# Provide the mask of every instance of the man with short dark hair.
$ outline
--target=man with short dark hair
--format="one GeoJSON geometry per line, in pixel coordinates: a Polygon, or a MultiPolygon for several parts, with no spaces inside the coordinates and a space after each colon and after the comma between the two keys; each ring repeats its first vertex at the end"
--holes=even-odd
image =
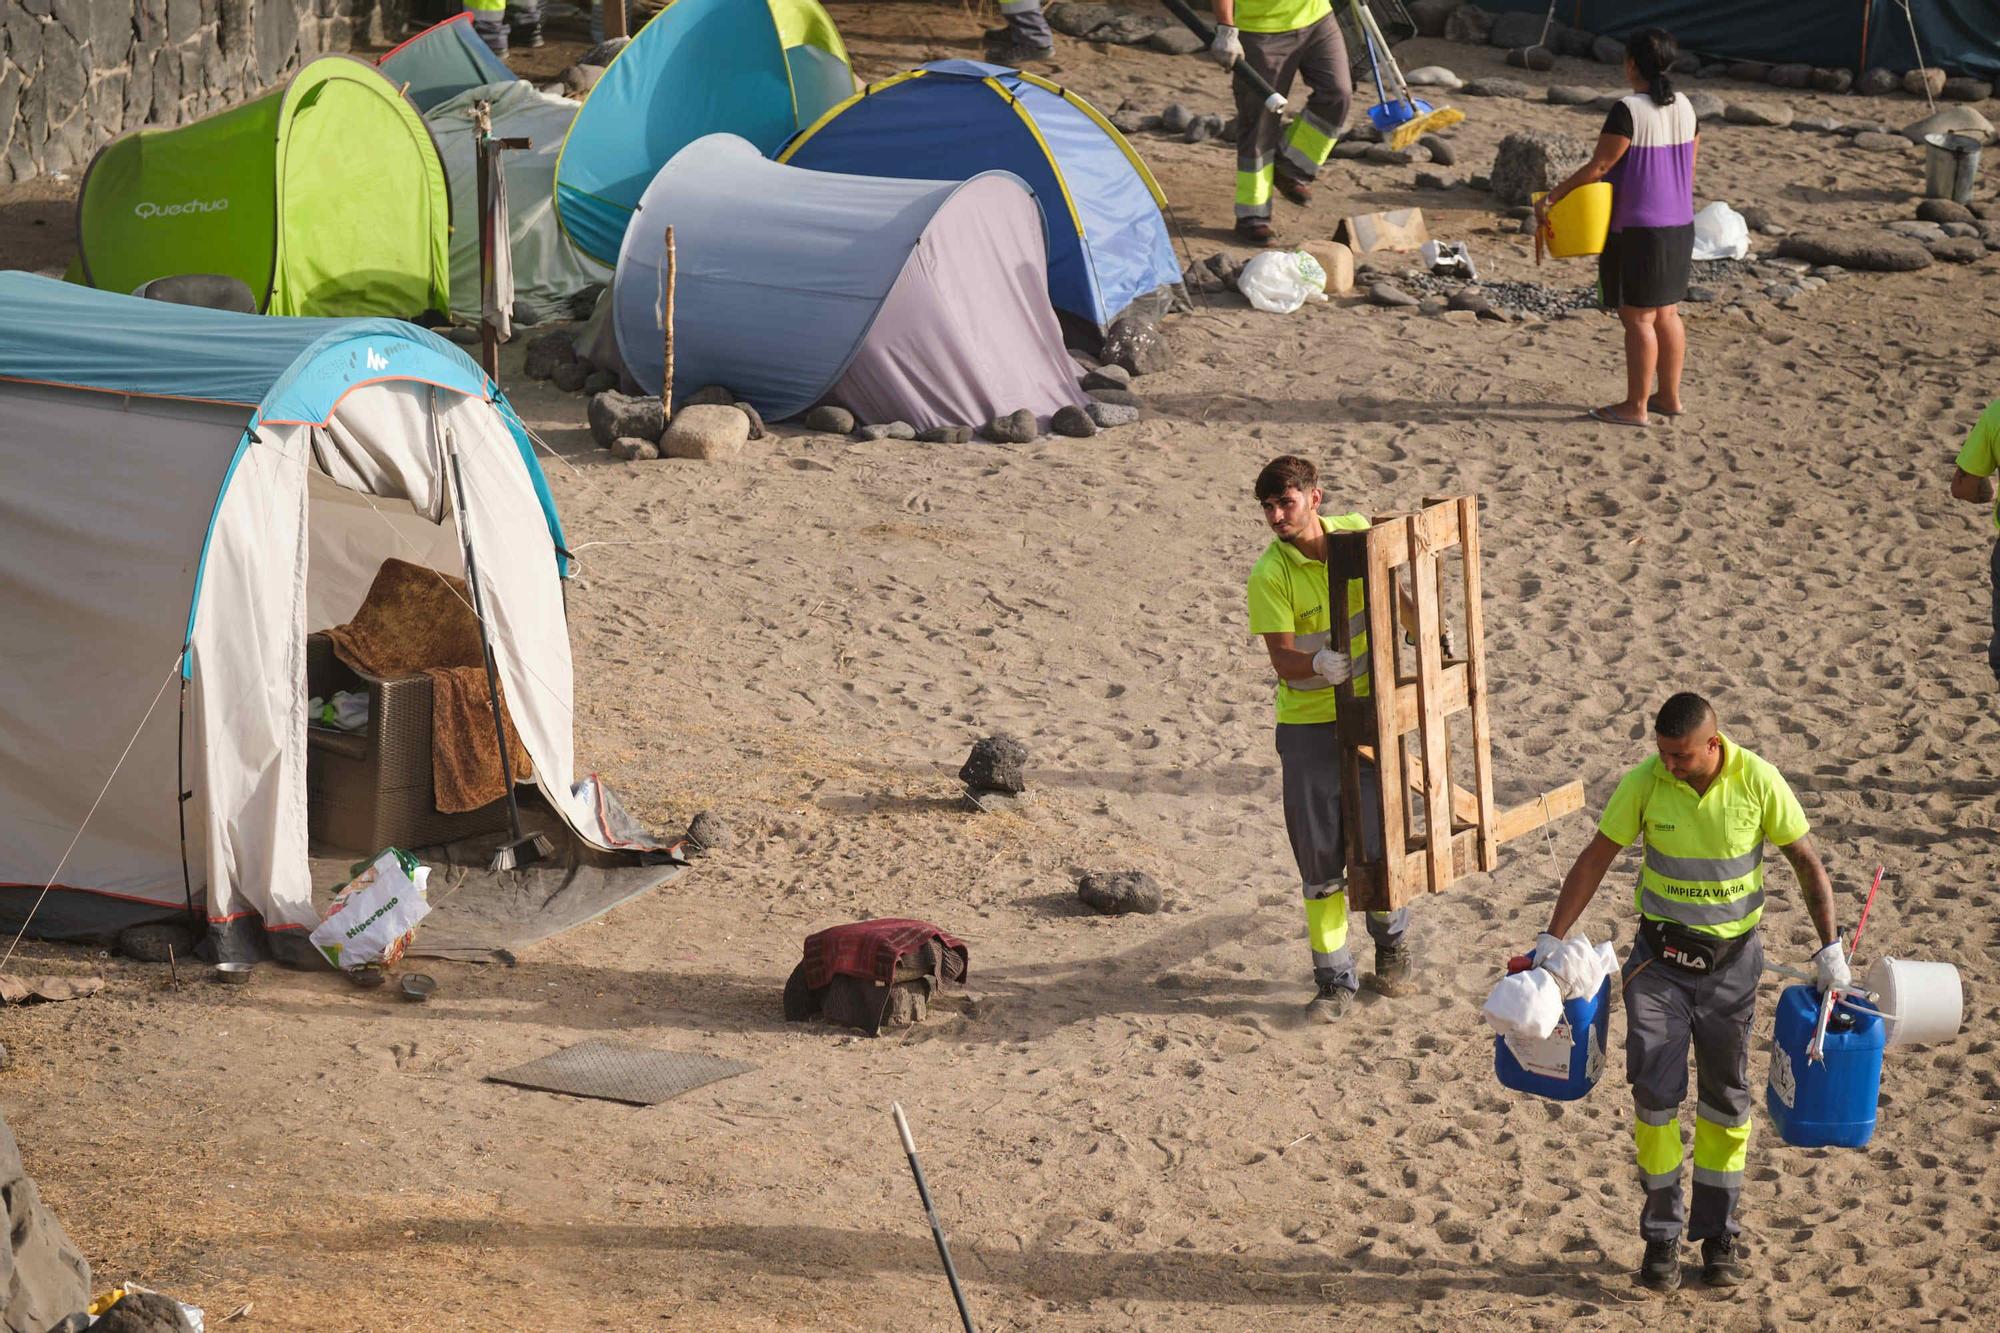
{"type": "MultiPolygon", "coordinates": [[[[1330,589],[1327,563],[1329,531],[1367,531],[1371,522],[1359,512],[1323,517],[1316,467],[1307,459],[1286,455],[1267,463],[1255,482],[1255,493],[1274,538],[1255,564],[1247,584],[1250,630],[1263,638],[1276,679],[1276,746],[1281,762],[1285,823],[1302,883],[1316,994],[1307,1006],[1308,1018],[1331,1022],[1345,1012],[1359,984],[1349,945],[1341,803],[1341,771],[1334,685],[1350,681],[1357,696],[1370,693],[1367,634],[1356,633],[1345,657],[1331,647],[1330,589]]],[[[1411,972],[1411,957],[1404,939],[1408,912],[1369,912],[1368,931],[1376,945],[1375,972],[1378,988],[1392,992],[1411,972]]],[[[1361,799],[1379,812],[1380,796],[1373,766],[1363,766],[1361,799]]],[[[1350,579],[1346,592],[1348,612],[1358,616],[1366,607],[1363,582],[1350,579]]],[[[1369,850],[1380,856],[1379,833],[1369,850]]]]}
{"type": "Polygon", "coordinates": [[[1645,1197],[1639,1225],[1646,1246],[1640,1276],[1645,1285],[1669,1291],[1679,1285],[1681,1232],[1702,1243],[1703,1281],[1721,1287],[1744,1279],[1735,1215],[1747,1153],[1753,1096],[1748,1077],[1750,1034],[1764,953],[1758,928],[1764,903],[1762,856],[1765,842],[1776,844],[1795,872],[1822,946],[1811,958],[1821,990],[1851,985],[1828,878],[1795,795],[1775,767],[1720,733],[1712,706],[1698,695],[1680,692],[1666,701],[1655,718],[1656,753],[1626,773],[1604,809],[1598,832],[1570,869],[1534,956],[1544,966],[1587,907],[1612,862],[1634,839],[1644,838],[1645,856],[1636,893],[1639,933],[1623,969],[1627,1070],[1635,1104],[1635,1146],[1645,1197]],[[1681,1185],[1682,1144],[1678,1113],[1685,1096],[1690,1043],[1697,1071],[1692,1209],[1686,1208],[1681,1185]]]}
{"type": "MultiPolygon", "coordinates": [[[[1958,454],[1950,494],[1961,500],[1984,505],[1995,503],[1995,473],[2000,470],[2000,399],[1996,399],[1980,415],[1958,454]]],[[[1996,677],[2000,680],[2000,541],[1996,541],[1990,560],[1990,575],[1992,582],[1994,632],[1988,646],[1988,662],[1996,677]]],[[[1994,528],[2000,531],[2000,505],[1996,505],[1993,514],[1994,528]]]]}

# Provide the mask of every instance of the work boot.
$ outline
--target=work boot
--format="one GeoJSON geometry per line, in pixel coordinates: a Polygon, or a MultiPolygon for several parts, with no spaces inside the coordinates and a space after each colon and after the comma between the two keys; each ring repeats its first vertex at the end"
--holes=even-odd
{"type": "Polygon", "coordinates": [[[1741,1253],[1734,1236],[1724,1235],[1705,1239],[1702,1243],[1703,1281],[1707,1286],[1724,1287],[1739,1285],[1746,1277],[1741,1253]]]}
{"type": "Polygon", "coordinates": [[[1303,207],[1311,203],[1313,195],[1313,187],[1310,182],[1290,176],[1284,169],[1276,169],[1273,174],[1273,181],[1277,192],[1296,205],[1303,207]]]}
{"type": "Polygon", "coordinates": [[[1413,988],[1413,961],[1410,948],[1405,944],[1399,942],[1392,944],[1376,944],[1375,969],[1370,979],[1371,987],[1383,995],[1392,997],[1409,993],[1413,988]]]}
{"type": "Polygon", "coordinates": [[[1001,26],[984,30],[982,34],[982,41],[985,46],[991,47],[1005,42],[1011,38],[1013,31],[1011,26],[1003,24],[1001,26]]]}
{"type": "Polygon", "coordinates": [[[1261,218],[1243,218],[1236,221],[1234,229],[1238,238],[1248,244],[1260,247],[1270,246],[1275,236],[1268,220],[1261,218]]]}
{"type": "Polygon", "coordinates": [[[1671,1240],[1647,1241],[1639,1276],[1642,1284],[1654,1290],[1669,1291],[1677,1289],[1681,1282],[1679,1237],[1671,1240]]]}
{"type": "Polygon", "coordinates": [[[1050,60],[1053,55],[1053,45],[1033,46],[1014,39],[994,43],[986,48],[984,54],[989,63],[1017,68],[1025,64],[1050,60]]]}
{"type": "Polygon", "coordinates": [[[534,49],[543,47],[545,43],[540,24],[538,23],[531,26],[515,27],[510,30],[510,45],[517,48],[534,49]]]}
{"type": "Polygon", "coordinates": [[[1353,992],[1335,982],[1321,980],[1317,985],[1317,992],[1305,1007],[1305,1014],[1308,1022],[1333,1023],[1343,1016],[1352,1003],[1353,992]]]}

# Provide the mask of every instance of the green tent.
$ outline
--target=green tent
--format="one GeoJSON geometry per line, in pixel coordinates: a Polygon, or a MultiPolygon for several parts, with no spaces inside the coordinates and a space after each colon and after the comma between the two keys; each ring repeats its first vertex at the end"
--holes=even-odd
{"type": "Polygon", "coordinates": [[[89,286],[126,293],[164,275],[217,272],[243,279],[265,314],[280,315],[408,317],[448,309],[450,197],[436,146],[416,109],[373,66],[346,56],[328,56],[307,64],[286,85],[242,106],[173,130],[141,130],[118,138],[97,154],[84,178],[78,201],[79,254],[73,273],[89,286]]]}

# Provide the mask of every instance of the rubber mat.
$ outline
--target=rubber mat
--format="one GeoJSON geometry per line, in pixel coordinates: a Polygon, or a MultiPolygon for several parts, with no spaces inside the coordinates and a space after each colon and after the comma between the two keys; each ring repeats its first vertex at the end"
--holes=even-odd
{"type": "Polygon", "coordinates": [[[573,1046],[537,1060],[488,1076],[488,1080],[534,1089],[642,1105],[654,1105],[704,1085],[755,1069],[755,1065],[708,1055],[628,1047],[593,1040],[573,1046]]]}

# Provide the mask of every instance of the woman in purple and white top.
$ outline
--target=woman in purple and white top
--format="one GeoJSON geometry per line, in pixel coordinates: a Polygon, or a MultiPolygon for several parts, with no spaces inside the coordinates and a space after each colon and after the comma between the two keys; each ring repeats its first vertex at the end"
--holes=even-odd
{"type": "Polygon", "coordinates": [[[1674,91],[1666,73],[1679,54],[1674,38],[1659,28],[1636,31],[1627,41],[1626,75],[1635,92],[1619,101],[1609,113],[1592,159],[1549,193],[1537,208],[1542,212],[1578,187],[1602,179],[1613,185],[1614,197],[1609,236],[1598,267],[1603,306],[1617,309],[1624,329],[1628,391],[1623,402],[1590,410],[1591,417],[1612,425],[1648,426],[1650,412],[1673,418],[1683,412],[1679,386],[1687,342],[1677,306],[1687,293],[1693,245],[1693,181],[1698,143],[1697,121],[1688,97],[1674,91]]]}

